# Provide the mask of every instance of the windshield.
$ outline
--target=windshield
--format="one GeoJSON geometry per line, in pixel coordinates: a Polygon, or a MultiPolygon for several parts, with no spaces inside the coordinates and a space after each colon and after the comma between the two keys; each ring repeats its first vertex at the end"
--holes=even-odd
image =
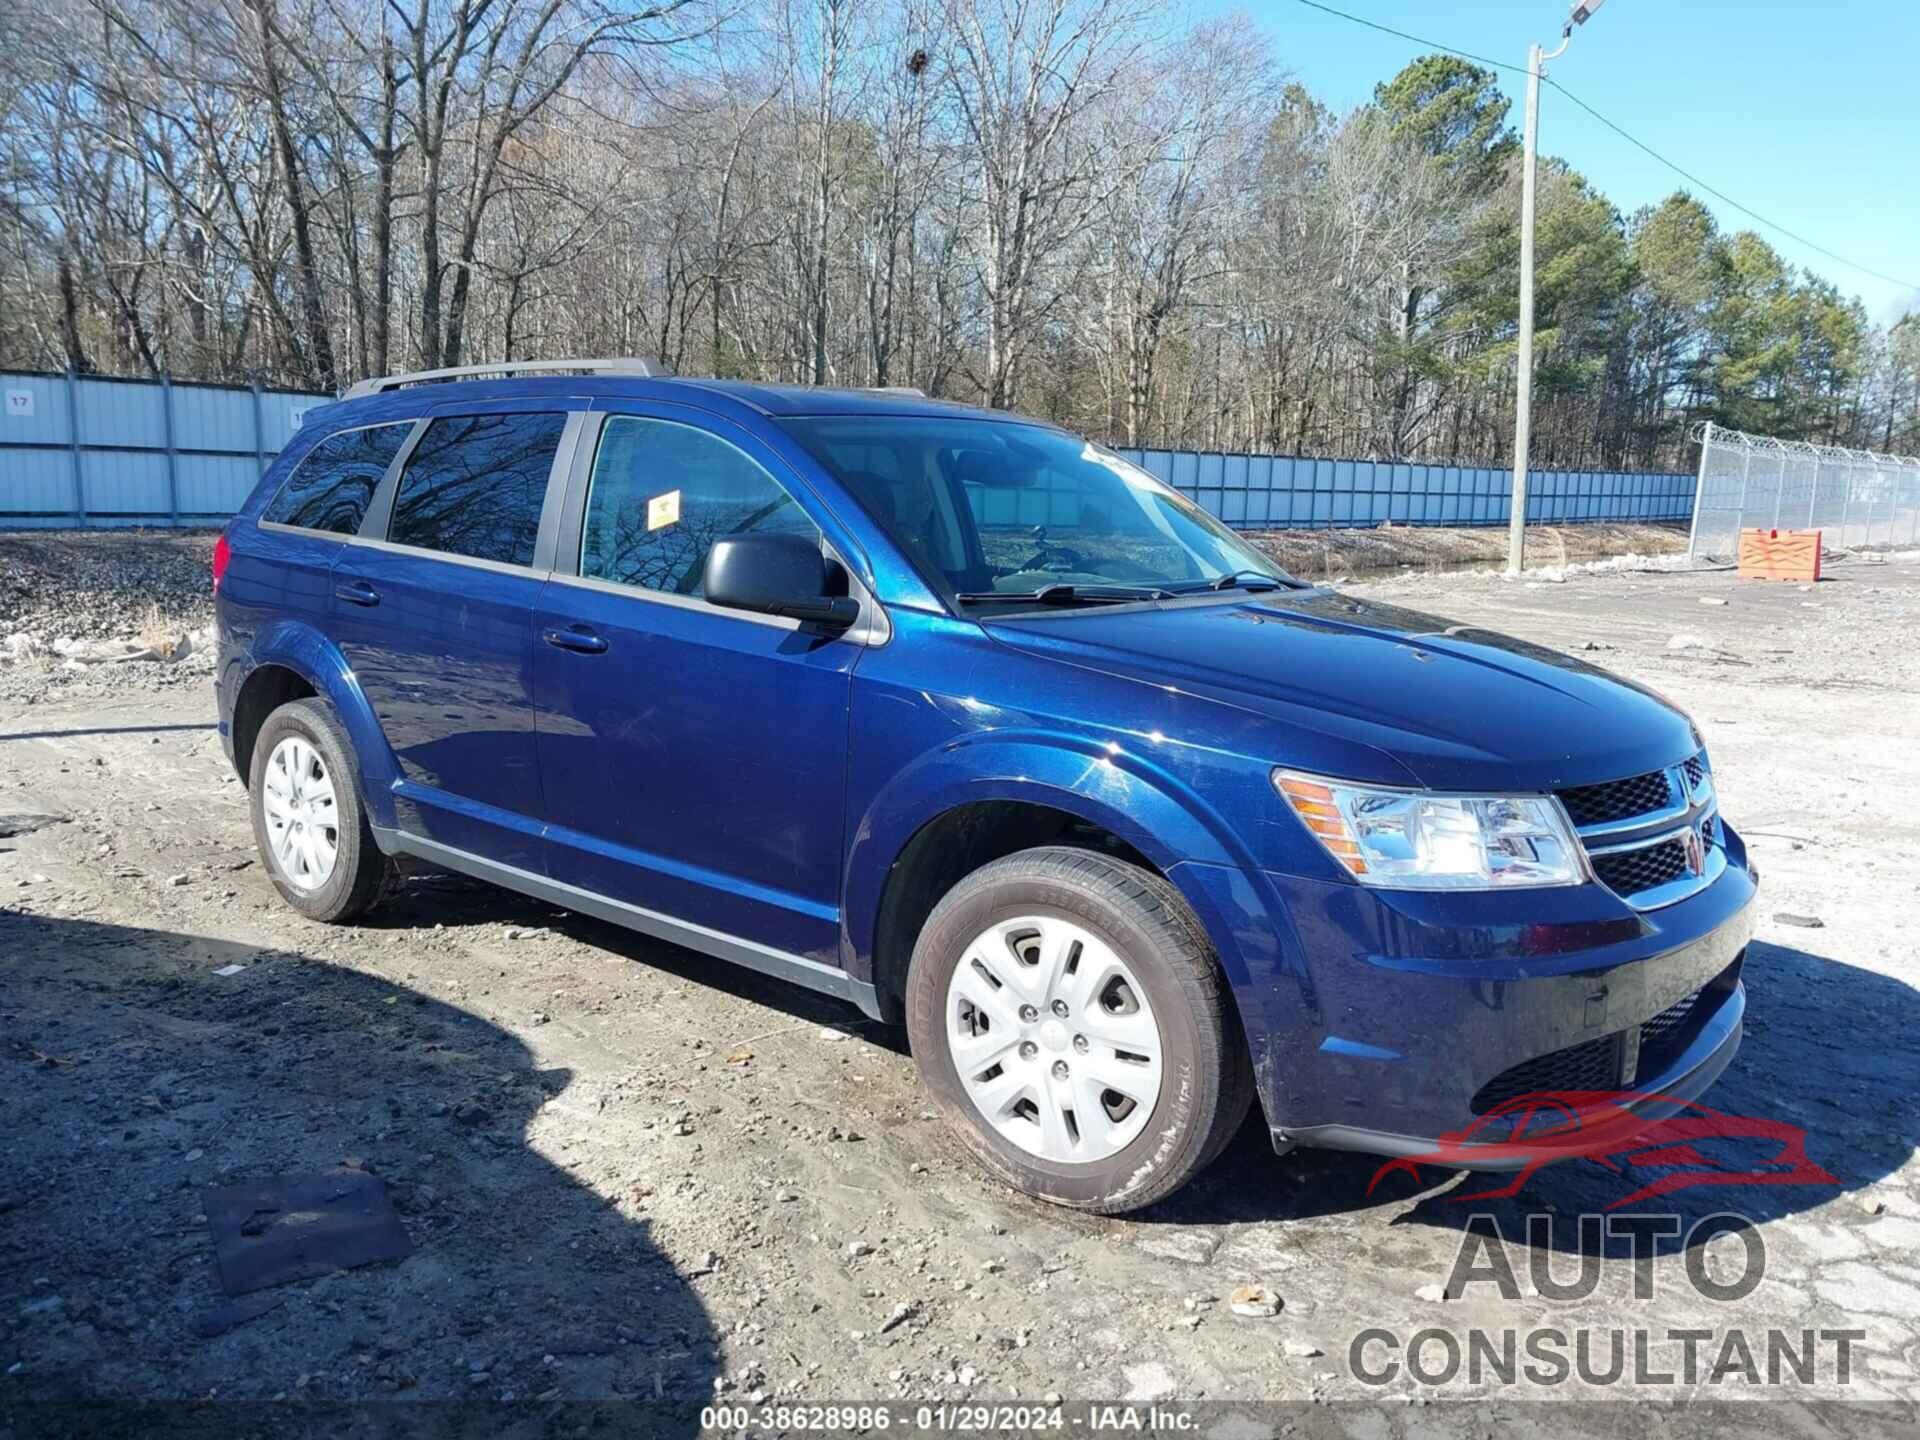
{"type": "Polygon", "coordinates": [[[1269,557],[1149,473],[1096,445],[1037,425],[965,419],[837,416],[785,419],[784,424],[855,496],[948,600],[970,605],[1029,597],[1055,602],[1136,599],[1224,586],[1291,583],[1269,557]]]}

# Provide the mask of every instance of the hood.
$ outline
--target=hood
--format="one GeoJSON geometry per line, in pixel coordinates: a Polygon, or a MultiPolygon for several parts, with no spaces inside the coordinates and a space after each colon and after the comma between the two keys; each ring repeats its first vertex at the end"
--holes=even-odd
{"type": "Polygon", "coordinates": [[[994,639],[1038,656],[1171,688],[1198,701],[1228,704],[1379,753],[1377,771],[1343,778],[1405,784],[1408,772],[1423,786],[1446,790],[1546,790],[1613,779],[1676,763],[1699,747],[1688,717],[1653,692],[1572,657],[1483,629],[1320,589],[1248,596],[1240,601],[1171,603],[1009,618],[988,624],[994,639]]]}

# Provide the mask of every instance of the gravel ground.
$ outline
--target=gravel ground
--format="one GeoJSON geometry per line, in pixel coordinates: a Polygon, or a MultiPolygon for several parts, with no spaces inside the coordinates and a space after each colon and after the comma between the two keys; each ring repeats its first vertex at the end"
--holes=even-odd
{"type": "Polygon", "coordinates": [[[32,703],[62,695],[103,694],[201,687],[213,674],[213,609],[210,578],[212,533],[163,531],[83,531],[0,534],[0,702],[32,703]],[[119,658],[125,649],[150,650],[164,658],[137,661],[119,658]]]}
{"type": "MultiPolygon", "coordinates": [[[[1850,1384],[1822,1376],[1795,1393],[1920,1401],[1920,969],[1911,922],[1920,887],[1919,561],[1843,561],[1819,587],[1741,585],[1729,575],[1578,575],[1560,584],[1426,576],[1355,588],[1569,650],[1661,689],[1697,717],[1715,756],[1726,811],[1748,834],[1765,877],[1745,1047],[1709,1099],[1724,1111],[1799,1124],[1838,1186],[1720,1185],[1666,1197],[1685,1222],[1729,1210],[1757,1221],[1768,1264],[1760,1287],[1735,1305],[1709,1302],[1686,1283],[1680,1254],[1654,1261],[1655,1298],[1635,1299],[1631,1260],[1612,1252],[1589,1299],[1549,1302],[1525,1278],[1514,1300],[1484,1284],[1438,1299],[1471,1213],[1493,1212],[1510,1238],[1538,1215],[1561,1278],[1575,1268],[1576,1217],[1621,1197],[1620,1178],[1584,1162],[1544,1170],[1509,1200],[1459,1204],[1470,1182],[1437,1171],[1368,1188],[1376,1162],[1318,1151],[1274,1158],[1256,1119],[1211,1172],[1157,1210],[1119,1221],[1077,1216],[1014,1196],[977,1173],[925,1107],[900,1035],[814,995],[467,882],[418,875],[359,929],[310,926],[279,902],[254,859],[242,793],[220,753],[205,674],[151,665],[93,669],[0,696],[0,1121],[12,1162],[0,1176],[0,1397],[661,1399],[687,1430],[699,1398],[1443,1400],[1508,1391],[1490,1383],[1365,1385],[1349,1361],[1360,1329],[1591,1327],[1859,1327],[1850,1384]],[[408,1258],[261,1291],[271,1309],[237,1316],[218,1283],[202,1203],[204,1187],[345,1168],[384,1178],[413,1248],[408,1258]],[[1230,1293],[1251,1283],[1278,1293],[1277,1316],[1235,1315],[1230,1293]]],[[[0,540],[6,632],[161,602],[191,625],[205,616],[195,541],[165,539],[152,583],[81,545],[71,566],[0,540]],[[111,602],[47,594],[97,564],[114,587],[111,602]]],[[[1719,1386],[1628,1386],[1643,1398],[1753,1392],[1737,1377],[1719,1386]]],[[[1580,1428],[1636,1431],[1622,1407],[1580,1428]]],[[[1623,1394],[1574,1378],[1554,1395],[1623,1394]]]]}

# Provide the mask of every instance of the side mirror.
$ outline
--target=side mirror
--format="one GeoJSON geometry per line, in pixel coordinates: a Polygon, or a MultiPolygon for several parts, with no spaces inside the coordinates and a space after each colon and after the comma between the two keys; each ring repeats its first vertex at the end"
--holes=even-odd
{"type": "Polygon", "coordinates": [[[844,631],[859,619],[859,602],[849,596],[828,594],[830,577],[827,560],[816,541],[795,533],[739,533],[717,541],[708,554],[702,575],[705,600],[719,606],[790,618],[844,631]]]}

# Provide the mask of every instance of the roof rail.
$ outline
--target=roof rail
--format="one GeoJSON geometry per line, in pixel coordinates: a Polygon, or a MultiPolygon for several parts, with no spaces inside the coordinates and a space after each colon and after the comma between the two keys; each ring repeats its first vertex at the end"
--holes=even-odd
{"type": "Polygon", "coordinates": [[[489,376],[509,376],[555,372],[653,377],[671,374],[656,361],[637,357],[586,359],[534,360],[483,364],[401,373],[361,380],[348,389],[341,398],[352,399],[379,394],[408,385],[489,376]]]}

